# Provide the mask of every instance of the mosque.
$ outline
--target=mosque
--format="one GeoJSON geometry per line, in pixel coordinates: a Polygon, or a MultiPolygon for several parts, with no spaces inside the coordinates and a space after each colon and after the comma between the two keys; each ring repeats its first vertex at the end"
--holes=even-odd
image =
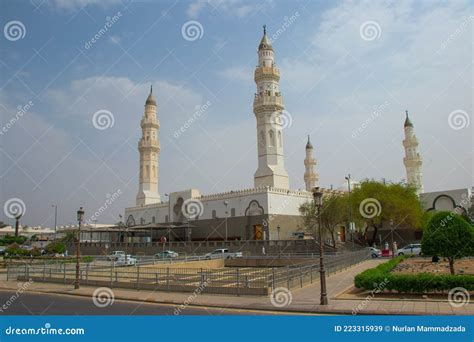
{"type": "MultiPolygon", "coordinates": [[[[284,134],[283,115],[285,107],[279,84],[280,72],[275,63],[274,50],[265,29],[258,48],[258,65],[255,70],[254,77],[257,89],[253,102],[253,110],[256,120],[258,163],[254,176],[254,187],[222,193],[202,195],[198,189],[187,189],[167,194],[167,201],[162,201],[158,192],[160,147],[159,136],[160,125],[157,115],[157,104],[151,88],[145,104],[144,114],[141,120],[142,136],[137,146],[140,156],[138,193],[135,206],[125,209],[124,223],[131,231],[147,231],[153,241],[165,238],[169,241],[232,240],[284,240],[302,236],[304,229],[299,209],[302,204],[312,200],[312,189],[318,186],[319,176],[316,170],[316,160],[313,155],[313,148],[309,136],[305,147],[304,172],[305,190],[293,190],[289,188],[289,179],[284,163],[284,134]]],[[[418,142],[408,112],[404,126],[405,136],[403,143],[405,150],[404,164],[407,172],[407,180],[423,192],[422,160],[418,150],[418,142]]],[[[323,194],[340,193],[341,190],[321,189],[323,194]]]]}

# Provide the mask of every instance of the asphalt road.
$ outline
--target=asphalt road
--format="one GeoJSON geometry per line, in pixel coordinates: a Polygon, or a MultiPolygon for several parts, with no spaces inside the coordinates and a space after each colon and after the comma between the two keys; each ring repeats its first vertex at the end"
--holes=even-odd
{"type": "MultiPolygon", "coordinates": [[[[16,292],[0,290],[0,315],[174,315],[174,312],[177,307],[173,305],[131,302],[133,301],[114,300],[112,304],[103,307],[99,307],[94,304],[92,298],[67,295],[50,294],[25,292],[14,300],[10,300],[16,292]],[[5,310],[2,306],[8,302],[12,302],[5,310]]],[[[261,311],[213,308],[187,306],[178,313],[181,315],[273,315],[278,313],[261,311]]]]}

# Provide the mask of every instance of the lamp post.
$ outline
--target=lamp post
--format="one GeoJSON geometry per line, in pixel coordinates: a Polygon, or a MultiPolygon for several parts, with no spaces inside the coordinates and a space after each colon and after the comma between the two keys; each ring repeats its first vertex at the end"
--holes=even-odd
{"type": "Polygon", "coordinates": [[[78,231],[77,235],[76,256],[76,274],[74,286],[75,290],[80,288],[80,279],[79,281],[80,273],[80,243],[81,225],[83,221],[84,215],[84,211],[82,207],[79,207],[81,208],[77,211],[78,231]]]}
{"type": "Polygon", "coordinates": [[[223,202],[225,206],[226,210],[225,208],[225,240],[227,243],[228,237],[228,224],[227,220],[228,216],[228,204],[229,204],[227,200],[223,202]]]}
{"type": "Polygon", "coordinates": [[[51,206],[55,208],[54,213],[55,211],[54,226],[54,238],[56,238],[57,232],[57,205],[53,205],[51,206]]]}
{"type": "MultiPolygon", "coordinates": [[[[165,197],[166,195],[168,198],[168,240],[170,240],[170,236],[171,220],[171,198],[170,194],[165,193],[165,197]]],[[[164,249],[164,246],[163,247],[164,249]]]]}
{"type": "Polygon", "coordinates": [[[391,235],[391,244],[392,258],[394,258],[394,242],[393,227],[394,223],[393,219],[390,219],[391,235]]]}
{"type": "Polygon", "coordinates": [[[350,183],[351,177],[349,173],[347,177],[344,178],[347,180],[348,186],[348,193],[349,211],[349,229],[351,234],[352,246],[352,251],[354,248],[354,241],[353,230],[352,215],[351,196],[351,185],[350,183]]]}
{"type": "Polygon", "coordinates": [[[277,227],[277,240],[280,240],[280,230],[281,228],[279,224],[277,227]]]}
{"type": "Polygon", "coordinates": [[[23,214],[20,212],[15,215],[15,237],[18,237],[19,231],[19,222],[23,214]]]}
{"type": "Polygon", "coordinates": [[[326,278],[324,266],[324,253],[322,237],[322,227],[321,216],[322,200],[323,194],[318,187],[313,189],[313,196],[315,205],[317,209],[318,219],[318,233],[319,243],[320,275],[320,284],[321,288],[320,299],[320,305],[328,305],[328,301],[326,287],[326,278]]]}

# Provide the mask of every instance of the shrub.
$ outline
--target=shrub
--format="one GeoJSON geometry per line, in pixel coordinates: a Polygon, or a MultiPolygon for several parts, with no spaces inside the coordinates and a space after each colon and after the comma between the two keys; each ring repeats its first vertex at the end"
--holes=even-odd
{"type": "Polygon", "coordinates": [[[440,212],[433,215],[424,229],[422,241],[422,253],[425,255],[446,257],[449,261],[451,274],[455,275],[454,264],[455,259],[466,257],[474,254],[474,227],[469,224],[465,219],[453,212],[440,212]]]}
{"type": "Polygon", "coordinates": [[[437,275],[428,273],[412,274],[401,274],[391,273],[394,267],[404,259],[399,257],[391,260],[374,268],[366,270],[355,277],[354,284],[357,288],[362,288],[368,290],[373,290],[379,284],[383,283],[386,290],[395,290],[404,293],[422,293],[436,291],[442,291],[449,290],[455,287],[463,287],[469,291],[474,290],[474,275],[450,275],[452,274],[437,275]]]}
{"type": "Polygon", "coordinates": [[[48,254],[64,253],[66,250],[66,249],[65,245],[61,242],[51,242],[51,243],[47,245],[45,249],[48,254]]]}

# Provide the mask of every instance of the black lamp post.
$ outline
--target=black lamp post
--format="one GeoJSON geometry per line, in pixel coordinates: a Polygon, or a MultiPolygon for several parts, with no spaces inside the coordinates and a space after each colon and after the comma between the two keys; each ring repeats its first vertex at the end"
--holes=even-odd
{"type": "Polygon", "coordinates": [[[351,234],[352,246],[352,250],[354,250],[354,237],[353,232],[354,234],[354,229],[352,221],[352,215],[351,196],[351,185],[350,183],[351,177],[349,173],[348,176],[344,178],[347,180],[348,186],[348,192],[349,212],[349,230],[351,234]]]}
{"type": "Polygon", "coordinates": [[[281,228],[279,224],[277,227],[277,240],[280,240],[280,230],[281,228]]]}
{"type": "Polygon", "coordinates": [[[84,217],[84,211],[82,207],[81,206],[77,213],[78,229],[76,243],[76,274],[74,286],[75,290],[80,288],[80,279],[79,281],[80,275],[80,243],[81,225],[83,221],[84,217]]]}
{"type": "Polygon", "coordinates": [[[324,253],[322,237],[321,211],[323,200],[323,194],[318,187],[313,189],[313,196],[315,205],[317,209],[318,219],[318,233],[319,241],[320,275],[320,284],[321,288],[320,299],[320,305],[328,305],[328,301],[326,287],[326,278],[324,266],[324,253]]]}

